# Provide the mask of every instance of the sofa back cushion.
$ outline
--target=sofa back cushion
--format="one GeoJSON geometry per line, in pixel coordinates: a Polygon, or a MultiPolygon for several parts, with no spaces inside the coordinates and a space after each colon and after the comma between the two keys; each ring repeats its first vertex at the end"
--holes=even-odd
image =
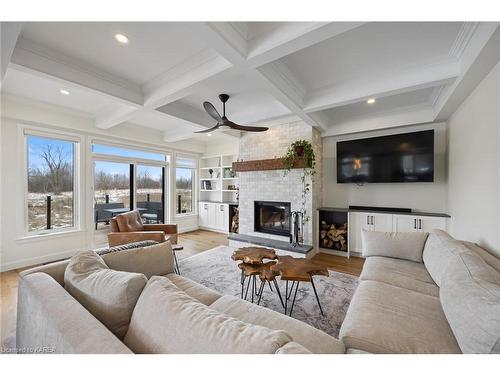
{"type": "Polygon", "coordinates": [[[144,226],[143,228],[142,220],[138,211],[132,211],[117,215],[115,219],[120,232],[127,232],[144,231],[144,226]]]}
{"type": "Polygon", "coordinates": [[[235,319],[211,309],[187,295],[166,278],[155,276],[150,279],[139,299],[134,310],[128,331],[124,340],[125,344],[136,353],[173,353],[210,354],[275,353],[279,349],[292,340],[285,332],[273,330],[263,327],[246,323],[235,319]]]}
{"type": "Polygon", "coordinates": [[[500,353],[500,273],[491,267],[477,254],[463,246],[453,252],[442,278],[442,284],[440,290],[440,298],[444,313],[463,353],[500,353]]]}
{"type": "Polygon", "coordinates": [[[443,277],[450,262],[453,257],[453,254],[460,251],[463,247],[460,242],[456,240],[446,232],[441,230],[435,229],[429,235],[423,251],[423,261],[427,270],[436,284],[441,287],[443,277]]]}
{"type": "Polygon", "coordinates": [[[472,251],[481,257],[486,263],[497,271],[500,272],[500,258],[497,257],[492,254],[485,249],[481,247],[474,243],[466,241],[461,241],[462,244],[468,249],[472,251]]]}
{"type": "Polygon", "coordinates": [[[154,276],[163,275],[174,272],[174,261],[172,247],[170,241],[166,241],[161,243],[155,243],[145,247],[135,248],[109,252],[100,256],[109,268],[116,270],[128,272],[132,272],[144,274],[148,278],[154,276]]]}
{"type": "Polygon", "coordinates": [[[422,254],[428,234],[424,233],[398,232],[399,233],[389,232],[367,231],[363,230],[362,234],[363,248],[363,254],[365,257],[378,256],[397,258],[417,262],[422,262],[422,254]]]}
{"type": "Polygon", "coordinates": [[[82,305],[119,338],[122,339],[127,331],[132,313],[138,298],[147,282],[147,278],[142,274],[118,271],[109,269],[102,259],[92,249],[78,253],[72,257],[65,271],[64,279],[66,290],[82,305]]]}

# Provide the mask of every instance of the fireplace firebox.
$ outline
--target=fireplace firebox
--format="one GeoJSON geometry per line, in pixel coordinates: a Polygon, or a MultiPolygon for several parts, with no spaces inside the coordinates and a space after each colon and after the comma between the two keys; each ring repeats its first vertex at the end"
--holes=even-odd
{"type": "Polygon", "coordinates": [[[290,202],[254,201],[254,231],[258,232],[290,237],[291,210],[291,206],[290,202]]]}

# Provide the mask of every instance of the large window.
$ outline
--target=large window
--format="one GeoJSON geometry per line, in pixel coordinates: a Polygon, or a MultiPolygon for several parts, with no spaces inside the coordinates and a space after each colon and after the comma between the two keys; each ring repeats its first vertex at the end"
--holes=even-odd
{"type": "Polygon", "coordinates": [[[176,170],[175,168],[176,175],[176,214],[189,214],[194,212],[195,189],[196,173],[195,175],[196,167],[196,160],[188,157],[176,157],[176,170]]]}
{"type": "Polygon", "coordinates": [[[26,134],[28,168],[27,175],[28,182],[27,187],[27,232],[37,232],[66,229],[76,227],[75,210],[75,171],[77,142],[69,140],[42,136],[30,134],[26,134]]]}

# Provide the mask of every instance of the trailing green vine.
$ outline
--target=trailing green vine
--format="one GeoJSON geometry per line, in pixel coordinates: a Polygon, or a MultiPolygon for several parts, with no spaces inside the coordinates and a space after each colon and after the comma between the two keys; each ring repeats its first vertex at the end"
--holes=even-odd
{"type": "Polygon", "coordinates": [[[311,184],[316,173],[315,167],[316,165],[315,154],[311,143],[306,140],[297,140],[290,145],[283,159],[285,168],[284,173],[285,177],[301,158],[305,159],[305,167],[303,168],[303,172],[301,176],[302,190],[302,204],[303,222],[306,223],[311,219],[306,209],[306,204],[307,196],[311,190],[311,184]],[[311,183],[308,182],[308,177],[311,177],[311,183]]]}

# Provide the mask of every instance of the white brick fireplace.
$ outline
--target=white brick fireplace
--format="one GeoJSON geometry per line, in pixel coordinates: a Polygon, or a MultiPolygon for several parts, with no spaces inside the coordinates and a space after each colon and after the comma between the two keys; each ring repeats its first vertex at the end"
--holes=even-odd
{"type": "MultiPolygon", "coordinates": [[[[306,201],[306,209],[310,219],[304,227],[304,243],[312,245],[318,243],[312,235],[317,233],[316,210],[321,204],[321,151],[322,145],[320,136],[318,131],[303,122],[297,122],[273,127],[264,133],[246,133],[240,138],[239,159],[245,161],[283,157],[291,143],[302,138],[312,143],[316,157],[316,174],[306,201]]],[[[271,238],[288,242],[289,238],[254,231],[254,201],[291,202],[291,211],[299,211],[302,207],[302,185],[301,181],[302,169],[292,169],[285,177],[283,170],[240,172],[239,177],[240,184],[239,201],[240,216],[239,223],[239,233],[249,235],[271,238]]]]}

